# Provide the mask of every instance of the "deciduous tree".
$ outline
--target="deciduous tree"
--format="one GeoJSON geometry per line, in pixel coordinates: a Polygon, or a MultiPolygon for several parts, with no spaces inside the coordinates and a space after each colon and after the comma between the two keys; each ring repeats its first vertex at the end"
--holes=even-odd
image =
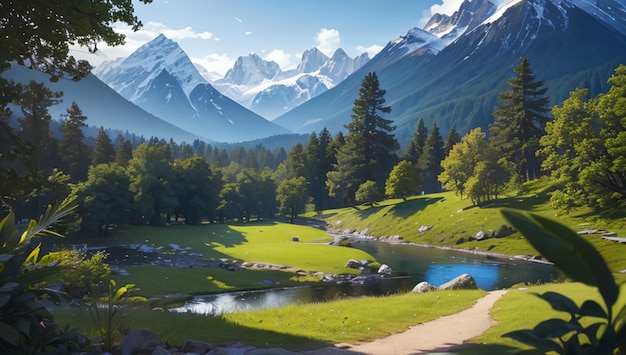
{"type": "Polygon", "coordinates": [[[302,176],[300,177],[292,178],[281,181],[278,186],[276,196],[279,203],[279,209],[280,213],[289,217],[291,223],[293,223],[294,218],[299,214],[304,212],[308,198],[306,183],[306,179],[302,176]]]}
{"type": "Polygon", "coordinates": [[[419,194],[421,190],[421,178],[415,166],[410,162],[406,160],[402,160],[391,171],[385,185],[385,194],[391,198],[401,198],[405,201],[407,197],[419,194]]]}

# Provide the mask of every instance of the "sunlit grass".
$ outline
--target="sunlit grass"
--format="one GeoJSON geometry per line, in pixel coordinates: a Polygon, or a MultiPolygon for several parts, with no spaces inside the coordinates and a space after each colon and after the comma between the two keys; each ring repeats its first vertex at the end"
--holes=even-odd
{"type": "MultiPolygon", "coordinates": [[[[617,232],[619,236],[626,237],[626,209],[617,209],[595,212],[585,208],[575,209],[568,214],[555,210],[549,202],[549,192],[554,188],[545,180],[540,179],[525,184],[521,190],[509,195],[502,196],[498,199],[480,207],[473,206],[469,199],[462,199],[453,192],[446,192],[413,197],[404,201],[396,199],[382,201],[374,206],[361,206],[323,211],[320,215],[326,221],[330,228],[357,232],[366,231],[369,236],[400,236],[403,240],[415,243],[491,252],[508,255],[537,255],[536,251],[519,233],[503,238],[494,238],[482,241],[468,241],[479,232],[496,231],[504,225],[508,224],[499,211],[503,208],[514,208],[536,213],[559,221],[576,231],[584,229],[603,229],[617,232]],[[433,226],[428,232],[419,233],[420,226],[433,226]],[[459,243],[462,238],[465,242],[459,243]]],[[[604,240],[597,234],[583,236],[588,240],[602,253],[612,271],[626,270],[626,260],[623,256],[626,246],[615,242],[604,240]]]]}
{"type": "MultiPolygon", "coordinates": [[[[263,348],[280,347],[291,349],[310,349],[319,348],[341,342],[353,343],[375,339],[406,330],[409,326],[423,323],[441,316],[459,312],[469,307],[486,292],[479,290],[471,291],[441,291],[424,294],[409,293],[384,297],[365,297],[335,301],[325,303],[297,304],[281,308],[228,314],[220,317],[209,317],[200,315],[171,313],[166,311],[154,311],[147,309],[123,309],[119,311],[124,326],[130,329],[149,328],[161,337],[162,341],[179,345],[188,339],[192,339],[216,343],[234,341],[239,341],[245,344],[263,348]]],[[[89,334],[94,333],[93,326],[79,309],[58,308],[54,310],[55,320],[62,325],[67,323],[89,334]]]]}
{"type": "MultiPolygon", "coordinates": [[[[526,350],[528,346],[511,339],[502,337],[503,334],[516,330],[531,329],[541,322],[551,318],[557,318],[569,320],[569,314],[567,313],[553,310],[548,303],[536,296],[536,294],[542,294],[548,291],[557,292],[569,297],[580,306],[586,299],[591,299],[603,304],[597,289],[580,283],[554,283],[526,288],[514,288],[510,290],[500,299],[495,303],[490,312],[493,318],[498,321],[497,325],[491,328],[480,336],[471,339],[472,343],[498,344],[526,350]]],[[[626,287],[622,286],[621,296],[616,304],[620,307],[626,304],[626,287]]],[[[587,318],[580,322],[586,326],[599,320],[587,318]]]]}

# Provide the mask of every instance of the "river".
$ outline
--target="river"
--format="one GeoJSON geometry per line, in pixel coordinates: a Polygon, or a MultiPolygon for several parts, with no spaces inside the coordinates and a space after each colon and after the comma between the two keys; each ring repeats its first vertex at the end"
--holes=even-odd
{"type": "Polygon", "coordinates": [[[298,302],[302,303],[321,302],[349,297],[373,295],[385,295],[410,291],[418,282],[425,281],[438,286],[466,272],[474,278],[479,288],[486,290],[492,290],[510,287],[521,282],[533,283],[550,281],[557,278],[559,274],[554,266],[511,258],[489,256],[454,250],[442,249],[415,245],[372,241],[356,241],[352,245],[369,253],[381,263],[389,265],[393,271],[391,277],[367,284],[333,283],[312,286],[284,288],[256,291],[236,292],[195,297],[183,306],[171,309],[172,311],[216,315],[237,311],[280,307],[298,302]]]}

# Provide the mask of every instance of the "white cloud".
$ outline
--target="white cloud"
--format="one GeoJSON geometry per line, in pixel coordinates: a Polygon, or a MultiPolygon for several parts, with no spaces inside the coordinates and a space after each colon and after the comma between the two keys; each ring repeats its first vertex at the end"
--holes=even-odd
{"type": "Polygon", "coordinates": [[[235,60],[231,58],[226,54],[219,54],[215,53],[199,58],[195,57],[191,58],[192,62],[197,63],[203,66],[208,72],[212,72],[217,73],[224,77],[227,71],[233,67],[235,60]]]}
{"type": "Polygon", "coordinates": [[[273,61],[277,63],[282,69],[290,69],[296,65],[292,63],[293,56],[287,53],[280,49],[275,49],[266,55],[264,59],[268,61],[273,61]]]}
{"type": "Polygon", "coordinates": [[[464,0],[443,0],[443,4],[436,4],[431,6],[430,11],[431,16],[436,13],[445,14],[449,16],[453,14],[454,12],[459,10],[460,7],[464,0]]]}
{"type": "Polygon", "coordinates": [[[242,20],[239,18],[235,16],[234,18],[235,20],[236,21],[240,23],[242,23],[242,20]]]}
{"type": "Polygon", "coordinates": [[[252,35],[252,32],[251,31],[247,31],[243,34],[248,35],[252,35]]]}
{"type": "Polygon", "coordinates": [[[371,58],[372,58],[381,51],[384,47],[379,45],[372,45],[368,47],[362,46],[357,46],[355,49],[359,52],[357,53],[362,53],[367,52],[370,59],[371,58]]]}
{"type": "Polygon", "coordinates": [[[322,28],[314,37],[317,43],[317,48],[326,55],[330,57],[339,47],[340,41],[341,41],[339,32],[335,29],[330,29],[322,28]]]}

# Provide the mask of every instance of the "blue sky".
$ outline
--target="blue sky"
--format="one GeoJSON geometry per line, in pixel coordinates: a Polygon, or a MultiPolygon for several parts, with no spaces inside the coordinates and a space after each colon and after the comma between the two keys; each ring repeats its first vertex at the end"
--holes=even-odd
{"type": "Polygon", "coordinates": [[[350,0],[155,0],[149,5],[134,0],[135,13],[145,26],[136,33],[124,28],[118,29],[127,35],[127,43],[124,47],[108,48],[100,46],[99,60],[92,60],[92,64],[97,65],[98,61],[126,56],[161,33],[176,41],[194,61],[200,63],[209,70],[224,75],[238,57],[254,53],[267,60],[275,60],[284,70],[297,66],[303,51],[315,47],[330,55],[341,46],[352,58],[366,51],[372,57],[391,40],[406,34],[409,29],[423,26],[432,13],[436,12],[449,14],[458,9],[462,0],[350,0]]]}

